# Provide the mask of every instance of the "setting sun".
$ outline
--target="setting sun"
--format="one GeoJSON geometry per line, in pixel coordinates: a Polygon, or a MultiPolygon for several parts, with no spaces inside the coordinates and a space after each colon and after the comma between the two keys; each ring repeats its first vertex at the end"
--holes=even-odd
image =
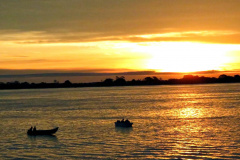
{"type": "Polygon", "coordinates": [[[154,69],[158,71],[165,72],[192,72],[196,71],[217,70],[224,70],[226,64],[231,62],[231,59],[227,55],[230,51],[234,49],[234,47],[229,45],[207,44],[202,43],[184,42],[161,42],[163,43],[155,44],[148,46],[148,51],[153,57],[148,61],[147,66],[148,69],[154,69]]]}

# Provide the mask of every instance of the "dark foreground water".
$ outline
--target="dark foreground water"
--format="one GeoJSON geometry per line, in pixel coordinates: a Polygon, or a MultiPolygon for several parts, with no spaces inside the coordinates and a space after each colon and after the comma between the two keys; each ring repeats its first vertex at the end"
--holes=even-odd
{"type": "Polygon", "coordinates": [[[165,86],[123,87],[93,88],[58,89],[24,90],[0,90],[0,159],[96,159],[232,159],[240,159],[240,84],[215,84],[213,85],[187,85],[165,86]],[[41,136],[31,137],[26,134],[27,129],[35,125],[40,129],[48,129],[58,126],[60,127],[55,136],[41,136]],[[126,117],[133,122],[133,128],[115,128],[114,123],[117,119],[121,119],[126,117]]]}

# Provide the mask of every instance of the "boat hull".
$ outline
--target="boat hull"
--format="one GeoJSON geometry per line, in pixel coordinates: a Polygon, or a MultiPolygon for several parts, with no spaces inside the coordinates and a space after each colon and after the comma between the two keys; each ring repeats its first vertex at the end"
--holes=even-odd
{"type": "Polygon", "coordinates": [[[40,135],[52,135],[58,131],[58,127],[55,128],[50,130],[38,130],[34,131],[28,130],[27,134],[30,135],[35,135],[33,136],[40,135]]]}
{"type": "Polygon", "coordinates": [[[115,127],[124,127],[125,128],[132,127],[133,123],[129,123],[119,122],[115,122],[115,127]]]}

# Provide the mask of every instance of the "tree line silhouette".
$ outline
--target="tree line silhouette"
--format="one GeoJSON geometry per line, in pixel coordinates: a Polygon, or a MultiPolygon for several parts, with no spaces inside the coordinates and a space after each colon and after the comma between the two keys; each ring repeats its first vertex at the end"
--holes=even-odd
{"type": "Polygon", "coordinates": [[[40,82],[42,83],[32,83],[24,82],[20,83],[19,81],[9,82],[5,82],[7,83],[0,82],[0,89],[24,89],[45,88],[64,88],[85,87],[93,87],[114,86],[131,86],[152,85],[165,85],[186,84],[198,84],[219,83],[240,83],[240,75],[230,76],[223,74],[218,77],[219,78],[213,77],[208,77],[200,76],[202,77],[191,75],[184,75],[183,78],[179,79],[173,79],[163,80],[160,78],[155,77],[157,76],[150,77],[146,77],[142,80],[138,79],[139,80],[132,79],[131,81],[127,81],[124,76],[118,76],[117,75],[115,79],[110,78],[104,79],[106,80],[100,82],[80,83],[73,83],[69,80],[67,80],[63,83],[59,83],[56,79],[53,83],[40,82]]]}

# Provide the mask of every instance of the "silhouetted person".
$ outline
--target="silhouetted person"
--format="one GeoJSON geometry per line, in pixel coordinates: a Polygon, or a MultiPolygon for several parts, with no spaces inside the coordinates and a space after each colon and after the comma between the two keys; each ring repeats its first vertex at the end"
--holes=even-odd
{"type": "Polygon", "coordinates": [[[36,130],[36,126],[34,126],[33,131],[34,133],[36,130]]]}
{"type": "Polygon", "coordinates": [[[31,128],[27,131],[31,131],[32,132],[33,127],[31,125],[31,128]]]}
{"type": "Polygon", "coordinates": [[[130,123],[130,121],[128,119],[124,122],[126,123],[130,123]]]}
{"type": "Polygon", "coordinates": [[[124,119],[122,119],[121,122],[124,123],[124,119]]]}

